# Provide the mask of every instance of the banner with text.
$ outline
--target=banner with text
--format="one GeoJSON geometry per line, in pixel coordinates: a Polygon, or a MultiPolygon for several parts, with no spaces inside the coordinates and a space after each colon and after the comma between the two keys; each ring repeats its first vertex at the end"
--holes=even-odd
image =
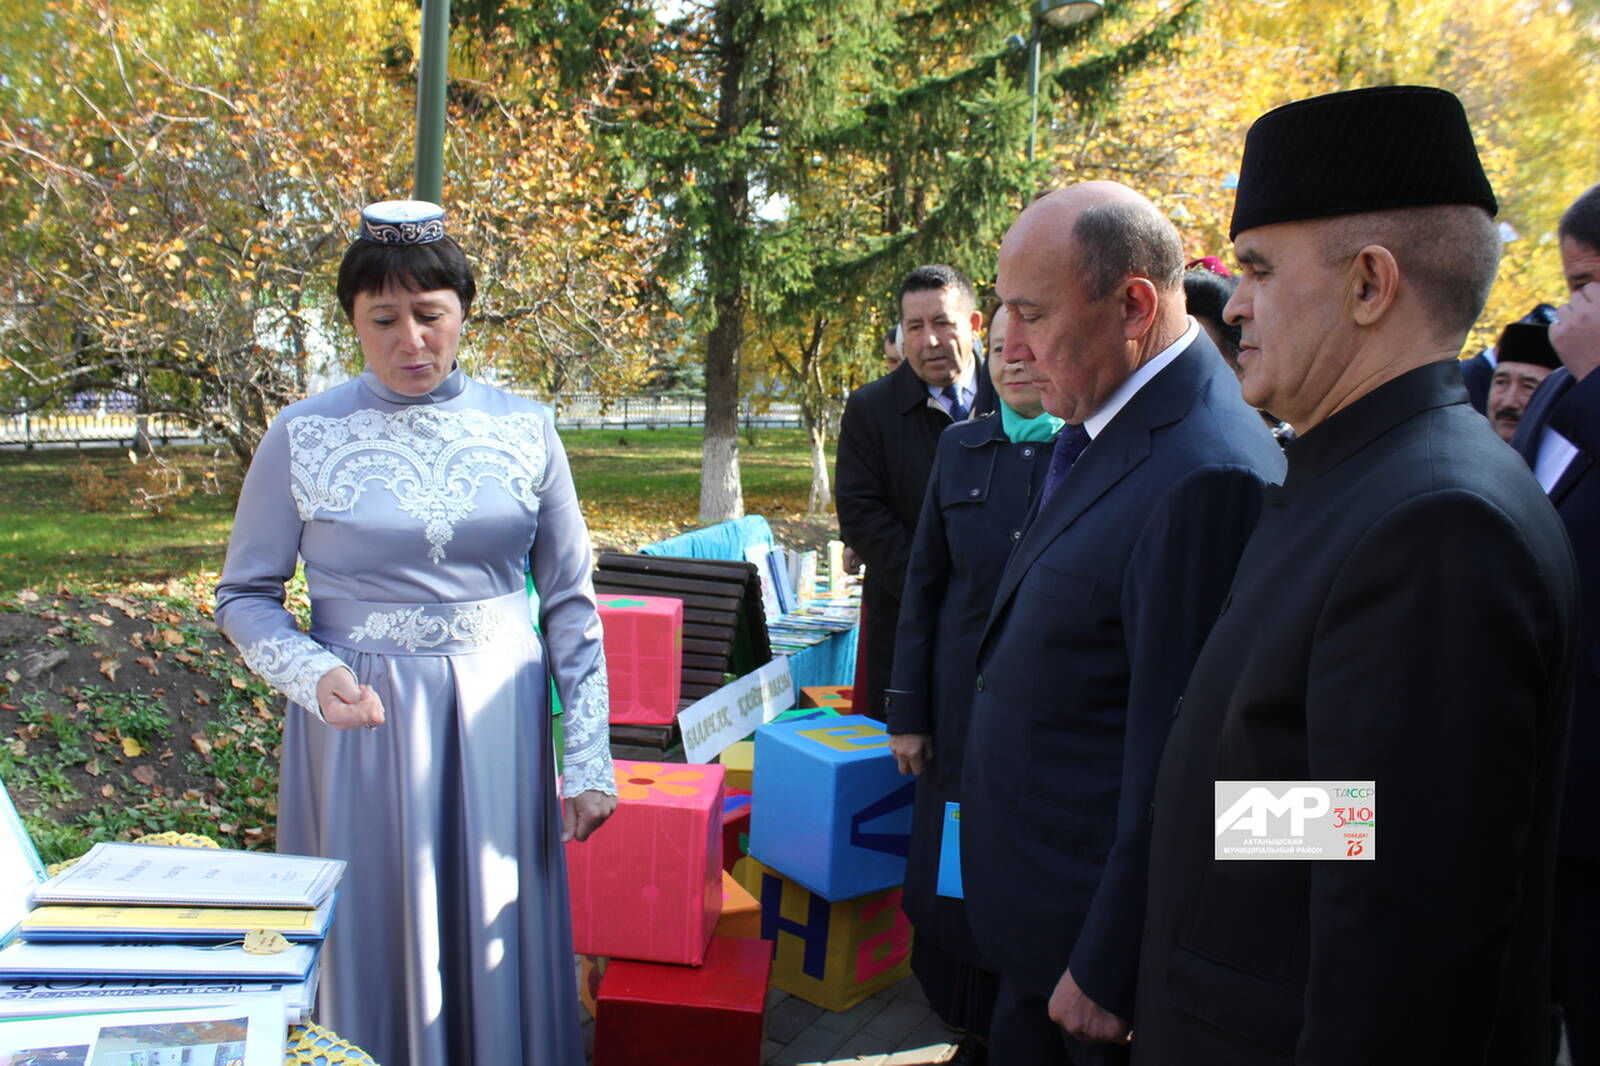
{"type": "Polygon", "coordinates": [[[678,713],[686,760],[691,763],[706,763],[733,744],[745,738],[761,725],[795,705],[795,692],[786,656],[779,656],[764,666],[740,679],[733,681],[678,713]]]}

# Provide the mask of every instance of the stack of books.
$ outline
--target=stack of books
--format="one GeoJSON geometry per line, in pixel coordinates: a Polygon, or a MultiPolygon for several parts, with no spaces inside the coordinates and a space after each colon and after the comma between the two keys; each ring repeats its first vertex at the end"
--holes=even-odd
{"type": "MultiPolygon", "coordinates": [[[[89,1033],[88,1048],[98,1039],[132,1049],[143,1017],[154,1030],[177,1032],[182,1012],[192,1013],[195,1048],[232,1046],[226,1037],[244,1032],[250,1019],[272,1018],[267,1032],[237,1044],[270,1046],[281,1064],[286,1025],[306,1021],[314,1003],[320,947],[332,921],[344,861],[266,853],[114,843],[99,843],[74,865],[48,880],[8,797],[0,787],[0,1059],[25,1047],[42,1016],[53,1016],[60,1032],[89,1033]]],[[[244,1053],[215,1060],[253,1063],[257,1059],[244,1053]]]]}

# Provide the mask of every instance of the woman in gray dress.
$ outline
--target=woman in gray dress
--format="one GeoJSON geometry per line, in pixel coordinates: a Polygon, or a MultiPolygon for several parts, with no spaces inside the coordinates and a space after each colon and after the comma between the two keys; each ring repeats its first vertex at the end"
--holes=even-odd
{"type": "Polygon", "coordinates": [[[279,849],[348,860],[336,921],[324,952],[319,1019],[388,1066],[578,1066],[582,1061],[562,841],[587,837],[615,808],[603,646],[590,578],[591,550],[564,452],[547,409],[465,377],[454,356],[475,289],[470,268],[435,205],[393,201],[370,207],[339,271],[338,296],[368,363],[359,378],[285,408],[262,439],[243,487],[217,599],[216,620],[255,672],[288,697],[279,796],[279,849]],[[313,608],[309,635],[282,605],[298,557],[303,560],[313,608]],[[558,795],[549,702],[552,676],[564,707],[565,761],[558,795]],[[540,595],[541,638],[533,628],[524,578],[529,567],[540,595]]]}

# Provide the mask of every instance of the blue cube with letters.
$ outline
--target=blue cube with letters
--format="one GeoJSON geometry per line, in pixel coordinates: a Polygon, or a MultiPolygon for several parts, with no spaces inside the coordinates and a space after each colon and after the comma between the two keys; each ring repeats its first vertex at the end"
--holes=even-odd
{"type": "Polygon", "coordinates": [[[771,723],[757,730],[749,853],[756,859],[832,903],[903,884],[911,823],[915,778],[899,774],[883,725],[868,718],[853,717],[771,723]]]}

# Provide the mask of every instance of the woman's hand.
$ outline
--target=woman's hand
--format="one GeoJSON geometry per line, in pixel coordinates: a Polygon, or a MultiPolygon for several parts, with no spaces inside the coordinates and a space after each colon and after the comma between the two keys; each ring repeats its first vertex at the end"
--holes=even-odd
{"type": "Polygon", "coordinates": [[[343,730],[359,727],[375,728],[385,722],[385,713],[380,698],[370,686],[358,685],[354,676],[347,668],[337,667],[324,674],[317,684],[317,697],[320,709],[326,723],[336,729],[343,730]]]}
{"type": "Polygon", "coordinates": [[[593,790],[587,790],[564,800],[562,816],[563,824],[562,841],[584,841],[613,814],[617,805],[617,797],[593,790]]]}

